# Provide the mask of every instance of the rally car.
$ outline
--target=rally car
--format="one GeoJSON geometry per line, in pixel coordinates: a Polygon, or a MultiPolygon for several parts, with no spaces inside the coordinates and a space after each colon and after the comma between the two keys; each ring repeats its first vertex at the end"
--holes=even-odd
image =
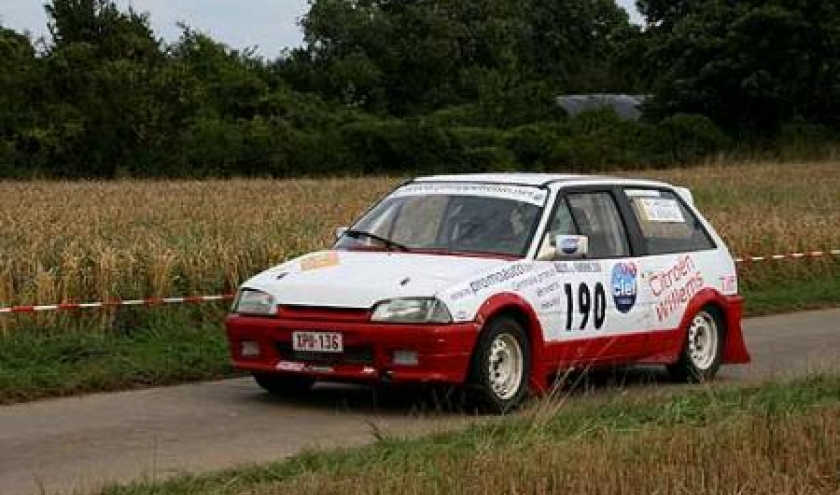
{"type": "Polygon", "coordinates": [[[351,228],[337,229],[337,241],[330,249],[309,254],[262,272],[241,285],[226,326],[234,366],[252,373],[258,385],[273,393],[304,391],[318,381],[458,384],[470,392],[477,404],[494,411],[505,411],[521,403],[529,392],[545,391],[559,370],[628,364],[662,364],[679,380],[709,380],[724,363],[746,363],[750,359],[741,332],[742,303],[734,261],[720,236],[695,208],[690,190],[661,182],[578,175],[522,174],[473,174],[421,177],[401,185],[365,213],[351,228]]]}

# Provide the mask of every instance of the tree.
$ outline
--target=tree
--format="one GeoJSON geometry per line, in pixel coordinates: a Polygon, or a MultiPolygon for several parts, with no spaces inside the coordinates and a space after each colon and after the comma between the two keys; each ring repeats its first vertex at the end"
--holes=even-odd
{"type": "Polygon", "coordinates": [[[621,79],[610,71],[610,63],[624,40],[633,34],[627,15],[611,0],[574,0],[566,2],[548,2],[536,0],[312,0],[311,9],[302,22],[305,34],[305,47],[291,52],[281,68],[296,88],[317,92],[325,97],[380,113],[402,116],[424,114],[447,106],[476,101],[486,96],[512,91],[523,85],[543,84],[557,91],[603,91],[622,87],[621,79]]]}
{"type": "Polygon", "coordinates": [[[0,174],[12,175],[15,168],[15,163],[24,152],[25,143],[21,140],[22,131],[31,127],[32,121],[29,93],[32,87],[37,81],[34,76],[37,69],[35,50],[29,38],[12,30],[0,27],[0,174]]]}
{"type": "Polygon", "coordinates": [[[605,92],[627,90],[628,86],[622,75],[613,73],[614,62],[622,47],[638,32],[630,26],[628,14],[612,0],[596,0],[555,2],[539,0],[523,1],[525,23],[528,27],[521,56],[529,71],[529,76],[552,81],[557,88],[567,93],[605,92]]]}
{"type": "Polygon", "coordinates": [[[650,107],[654,114],[661,116],[682,112],[703,114],[732,130],[746,128],[762,131],[773,131],[781,124],[796,118],[837,126],[840,122],[840,6],[835,2],[808,0],[793,2],[783,0],[724,2],[713,0],[674,2],[648,1],[639,3],[651,26],[648,32],[647,72],[653,81],[655,97],[650,107]]]}
{"type": "Polygon", "coordinates": [[[156,39],[150,27],[148,15],[137,13],[130,6],[127,12],[122,12],[112,0],[53,0],[45,6],[49,21],[48,26],[53,39],[53,49],[60,50],[74,44],[82,43],[95,47],[96,56],[108,59],[150,60],[161,58],[160,42],[156,39]]]}
{"type": "Polygon", "coordinates": [[[159,159],[160,141],[169,139],[171,121],[168,116],[167,101],[161,97],[166,88],[161,86],[159,76],[167,64],[160,41],[155,38],[149,25],[148,16],[139,14],[130,9],[126,12],[120,11],[112,0],[54,0],[46,5],[52,41],[43,60],[45,81],[43,106],[39,112],[46,117],[39,123],[42,153],[50,162],[54,173],[67,176],[108,177],[146,167],[156,167],[159,159]]]}
{"type": "Polygon", "coordinates": [[[180,66],[183,70],[181,78],[190,85],[192,93],[191,97],[202,114],[234,119],[251,119],[259,112],[260,102],[268,95],[270,74],[267,68],[248,51],[242,52],[230,49],[224,45],[213,40],[205,34],[193,30],[186,26],[182,26],[182,34],[178,42],[169,48],[170,63],[180,66]]]}

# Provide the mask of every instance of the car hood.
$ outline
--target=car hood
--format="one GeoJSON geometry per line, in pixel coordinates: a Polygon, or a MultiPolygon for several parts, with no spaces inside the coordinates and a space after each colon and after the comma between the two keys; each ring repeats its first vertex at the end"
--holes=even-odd
{"type": "Polygon", "coordinates": [[[265,291],[275,297],[279,304],[300,305],[325,307],[370,308],[382,300],[409,297],[431,297],[441,290],[469,276],[510,262],[498,259],[442,255],[432,255],[396,252],[338,251],[323,251],[298,258],[263,272],[244,283],[242,287],[265,291]]]}

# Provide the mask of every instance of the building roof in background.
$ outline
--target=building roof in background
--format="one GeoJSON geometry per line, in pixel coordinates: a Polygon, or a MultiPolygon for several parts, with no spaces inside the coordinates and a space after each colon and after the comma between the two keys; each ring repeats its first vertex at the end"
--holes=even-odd
{"type": "Polygon", "coordinates": [[[648,97],[643,95],[609,94],[586,94],[584,95],[566,95],[557,97],[557,103],[571,116],[576,116],[583,112],[607,108],[612,108],[620,119],[627,120],[638,120],[641,116],[641,106],[648,97]]]}

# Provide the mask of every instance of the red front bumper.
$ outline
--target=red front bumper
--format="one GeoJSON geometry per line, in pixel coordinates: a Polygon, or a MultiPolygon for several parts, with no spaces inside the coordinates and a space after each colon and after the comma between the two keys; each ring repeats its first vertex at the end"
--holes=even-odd
{"type": "Polygon", "coordinates": [[[231,314],[226,321],[227,333],[233,364],[238,369],[254,372],[300,374],[330,381],[375,381],[464,383],[472,352],[478,333],[478,325],[473,322],[460,324],[426,325],[387,324],[381,323],[290,319],[246,316],[231,314]],[[325,331],[341,333],[345,352],[334,355],[298,353],[291,350],[292,335],[294,331],[325,331]],[[394,351],[412,351],[417,353],[417,365],[401,365],[394,362],[394,351]],[[256,341],[259,346],[259,356],[253,357],[242,356],[241,349],[242,341],[256,341]]]}

